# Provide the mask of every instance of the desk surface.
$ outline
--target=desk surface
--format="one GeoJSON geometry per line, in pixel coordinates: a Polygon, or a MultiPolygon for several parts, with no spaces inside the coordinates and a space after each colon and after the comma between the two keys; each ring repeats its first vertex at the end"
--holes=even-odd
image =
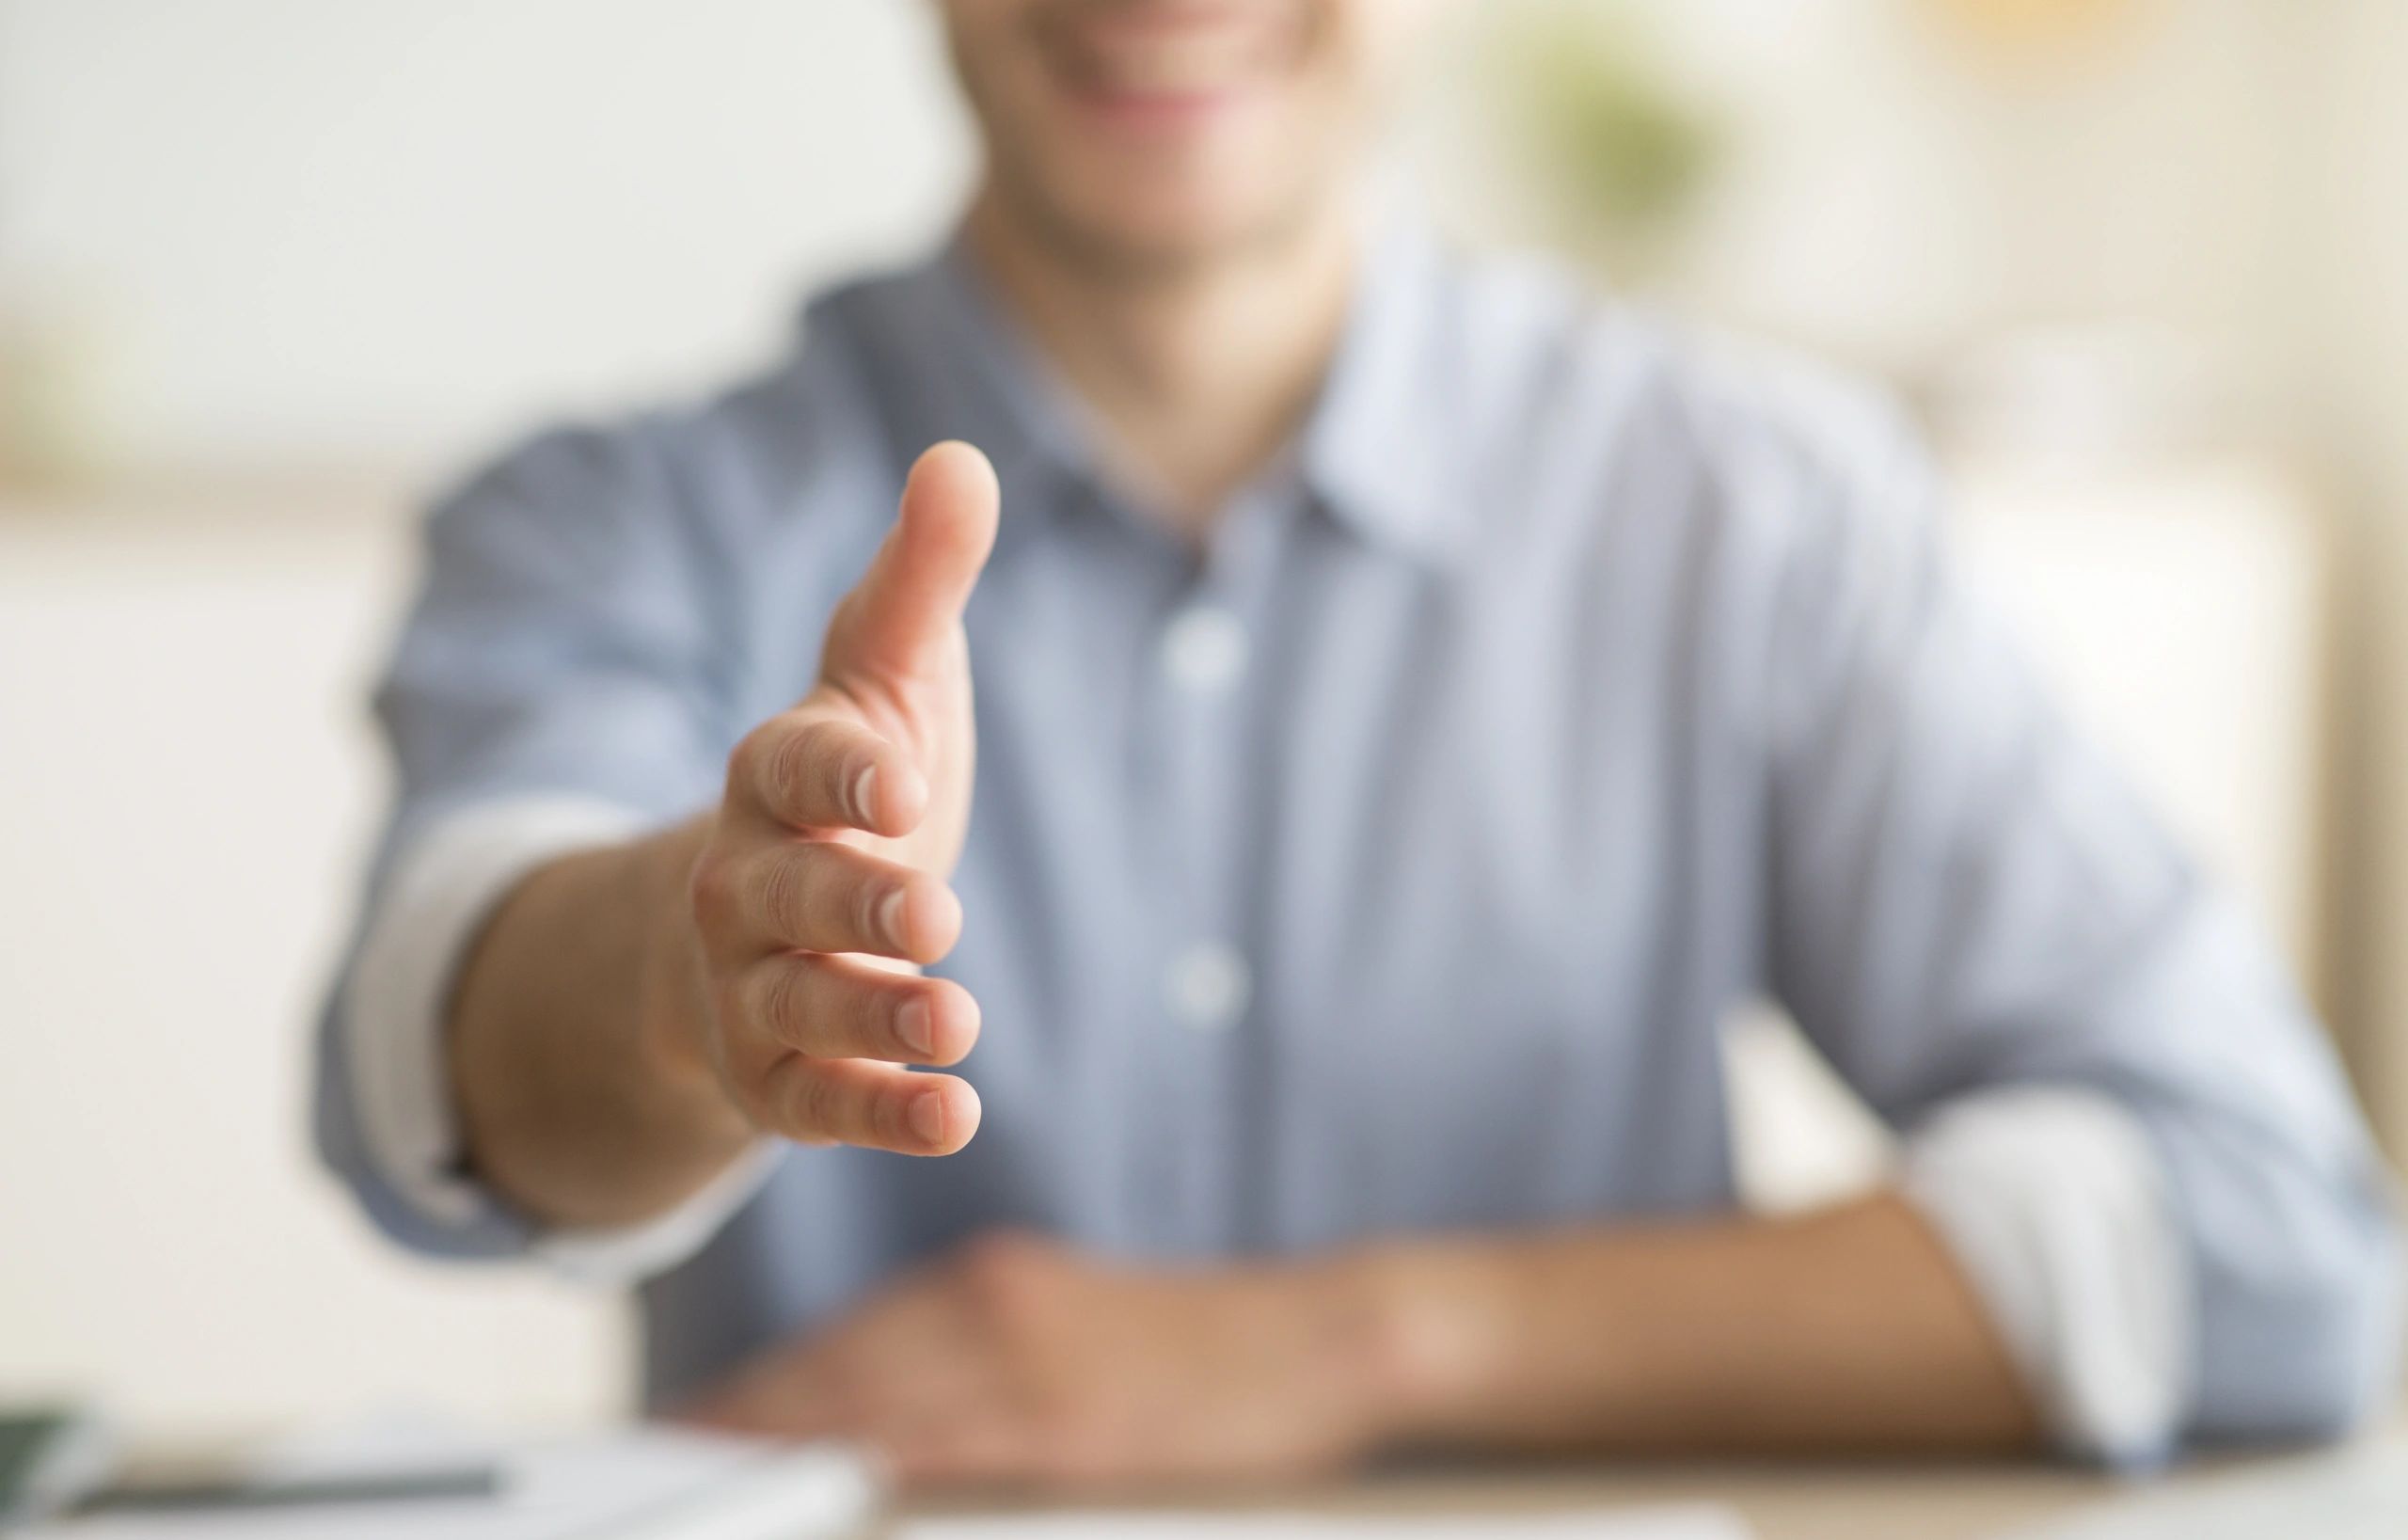
{"type": "MultiPolygon", "coordinates": [[[[2162,1501],[2257,1476],[2314,1480],[2323,1469],[2408,1456],[2408,1425],[2398,1425],[2383,1437],[2347,1451],[2217,1461],[2152,1482],[2124,1482],[2096,1473],[2037,1465],[1787,1466],[1705,1465],[1606,1470],[1556,1468],[1374,1476],[1340,1491],[1290,1493],[1245,1505],[1361,1516],[1480,1516],[1659,1504],[1711,1503],[1737,1512],[1760,1540],[1998,1540],[2143,1496],[2162,1501]]],[[[958,1502],[912,1505],[904,1517],[995,1511],[958,1502]]]]}
{"type": "Polygon", "coordinates": [[[2119,1491],[2115,1483],[2098,1475],[2034,1468],[1698,1468],[1647,1472],[1559,1472],[1402,1479],[1377,1483],[1335,1500],[1358,1512],[1475,1513],[1706,1502],[1735,1509],[1761,1540],[1947,1540],[1991,1536],[2093,1507],[2119,1491]]]}
{"type": "MultiPolygon", "coordinates": [[[[1261,1508],[1364,1516],[1483,1516],[1674,1503],[1711,1503],[1735,1510],[1760,1540],[1981,1540],[2093,1508],[2122,1491],[2107,1479],[2062,1471],[1996,1469],[1693,1469],[1657,1472],[1528,1471],[1373,1478],[1342,1491],[1289,1493],[1260,1500],[1261,1508]]],[[[1010,1512],[967,1501],[908,1504],[901,1518],[1010,1512]]],[[[1233,1506],[1207,1500],[1164,1505],[1179,1512],[1233,1506]]],[[[1113,1502],[1115,1512],[1146,1508],[1147,1502],[1113,1502]]]]}

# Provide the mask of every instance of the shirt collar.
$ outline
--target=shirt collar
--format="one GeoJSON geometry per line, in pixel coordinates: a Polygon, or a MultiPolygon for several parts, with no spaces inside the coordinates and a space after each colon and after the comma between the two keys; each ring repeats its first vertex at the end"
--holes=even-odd
{"type": "Polygon", "coordinates": [[[1462,459],[1459,361],[1449,358],[1450,274],[1443,251],[1426,227],[1405,215],[1375,221],[1367,234],[1351,308],[1324,386],[1300,437],[1300,464],[1307,485],[1331,516],[1374,544],[1389,544],[1425,560],[1440,560],[1456,548],[1467,502],[1456,482],[1462,459]]]}
{"type": "Polygon", "coordinates": [[[846,287],[812,304],[803,325],[807,334],[847,350],[875,400],[899,462],[905,464],[933,443],[955,438],[977,446],[995,466],[1004,500],[996,548],[998,558],[1037,533],[1084,486],[1093,486],[1089,438],[1074,401],[992,299],[958,237],[929,262],[846,287]]]}
{"type": "MultiPolygon", "coordinates": [[[[1446,392],[1449,270],[1435,240],[1416,221],[1392,217],[1369,227],[1347,317],[1326,379],[1288,458],[1315,505],[1359,537],[1434,562],[1455,548],[1465,504],[1451,484],[1461,452],[1447,432],[1454,421],[1446,392]]],[[[1006,499],[997,558],[1033,536],[1080,491],[1104,497],[1093,426],[1075,395],[1017,327],[958,235],[932,261],[894,279],[864,285],[815,310],[859,316],[871,333],[855,341],[906,455],[945,437],[975,443],[994,461],[1006,499]]]]}

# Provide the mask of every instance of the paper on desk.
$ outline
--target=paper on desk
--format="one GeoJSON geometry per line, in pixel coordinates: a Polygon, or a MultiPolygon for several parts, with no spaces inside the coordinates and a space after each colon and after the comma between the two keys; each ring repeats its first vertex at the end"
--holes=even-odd
{"type": "Polygon", "coordinates": [[[2396,1540],[2408,1531],[2408,1438],[2394,1437],[2330,1450],[2250,1462],[2233,1469],[2178,1477],[2160,1487],[2145,1488],[2085,1515],[2018,1532],[2014,1540],[2264,1540],[2270,1536],[2298,1536],[2322,1540],[2396,1540]]]}
{"type": "Polygon", "coordinates": [[[1750,1531],[1735,1513],[1709,1505],[1608,1509],[1520,1516],[1475,1516],[1412,1517],[1329,1516],[1297,1514],[1172,1515],[1085,1513],[924,1520],[901,1526],[893,1540],[1750,1540],[1750,1531]]]}
{"type": "MultiPolygon", "coordinates": [[[[526,1445],[503,1453],[504,1491],[499,1499],[436,1500],[184,1514],[101,1515],[28,1531],[23,1540],[836,1540],[855,1534],[874,1515],[878,1493],[861,1463],[835,1448],[784,1448],[659,1428],[526,1445]]],[[[421,1448],[339,1440],[261,1461],[282,1475],[318,1475],[409,1468],[421,1448]]]]}

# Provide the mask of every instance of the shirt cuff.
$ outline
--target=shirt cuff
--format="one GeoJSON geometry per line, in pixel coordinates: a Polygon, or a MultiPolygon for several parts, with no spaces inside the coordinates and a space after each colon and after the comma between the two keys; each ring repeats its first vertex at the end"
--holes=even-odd
{"type": "Polygon", "coordinates": [[[2136,1116],[2102,1093],[2063,1087],[2019,1087],[1989,1091],[1949,1105],[1918,1129],[1906,1145],[1903,1189],[1953,1251],[2039,1403],[2050,1432],[2068,1453],[2129,1468],[2161,1461],[2172,1449],[2189,1394],[2190,1295],[2182,1240],[2159,1157],[2136,1116]]]}
{"type": "MultiPolygon", "coordinates": [[[[467,1173],[458,1117],[451,1094],[444,1032],[450,999],[467,955],[494,909],[529,873],[562,856],[634,837],[651,821],[618,804],[581,797],[534,796],[480,804],[435,825],[402,853],[362,941],[341,1009],[349,1093],[371,1170],[416,1212],[439,1226],[465,1227],[491,1215],[495,1199],[467,1173]]],[[[531,1252],[572,1278],[594,1283],[626,1283],[665,1270],[690,1256],[756,1192],[775,1164],[777,1150],[766,1138],[715,1181],[663,1216],[624,1230],[543,1231],[531,1240],[531,1252]]]]}

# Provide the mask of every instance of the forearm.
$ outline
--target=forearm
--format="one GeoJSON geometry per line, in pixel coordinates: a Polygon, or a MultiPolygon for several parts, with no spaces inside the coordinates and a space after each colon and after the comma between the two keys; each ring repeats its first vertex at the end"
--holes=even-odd
{"type": "Polygon", "coordinates": [[[1980,1453],[2033,1449],[2040,1438],[2036,1412],[1979,1305],[1938,1240],[1902,1199],[1880,1196],[1803,1219],[1714,1222],[1496,1241],[1404,1244],[1368,1254],[1355,1266],[1386,1326],[1385,1440],[1523,1451],[1682,1453],[1980,1453]]]}
{"type": "Polygon", "coordinates": [[[472,947],[451,1004],[447,1031],[452,1094],[461,1113],[468,1159],[478,1176],[518,1210],[548,1227],[621,1228],[657,1216],[699,1189],[740,1153],[752,1135],[702,1056],[685,1047],[677,1027],[700,1007],[698,965],[675,918],[705,823],[699,819],[644,839],[560,858],[531,873],[500,904],[472,947]]]}

